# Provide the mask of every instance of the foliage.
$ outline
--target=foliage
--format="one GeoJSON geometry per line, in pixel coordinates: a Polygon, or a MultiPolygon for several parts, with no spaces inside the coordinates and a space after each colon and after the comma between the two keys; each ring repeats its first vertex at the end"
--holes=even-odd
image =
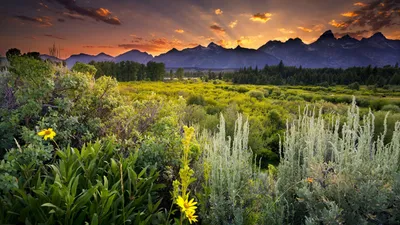
{"type": "Polygon", "coordinates": [[[207,141],[203,143],[203,162],[204,182],[203,186],[205,194],[203,198],[203,218],[206,224],[243,224],[245,219],[245,198],[244,194],[246,186],[253,176],[253,168],[252,163],[253,155],[250,149],[248,149],[248,135],[249,129],[248,122],[242,122],[242,116],[240,115],[235,124],[235,131],[233,140],[226,138],[224,117],[221,115],[219,130],[215,135],[204,134],[207,141]]]}
{"type": "Polygon", "coordinates": [[[339,117],[334,117],[327,121],[323,119],[321,111],[318,115],[306,108],[303,115],[288,125],[283,145],[283,158],[278,168],[278,189],[288,202],[287,209],[293,217],[288,220],[292,223],[298,224],[302,223],[309,224],[342,224],[365,224],[369,223],[380,224],[391,224],[399,221],[398,214],[399,210],[397,189],[394,185],[398,182],[400,147],[400,122],[396,122],[394,131],[389,143],[385,144],[386,126],[386,120],[384,123],[385,129],[375,140],[374,135],[374,116],[371,111],[360,119],[359,108],[353,103],[348,112],[347,119],[342,126],[339,117]]]}
{"type": "Polygon", "coordinates": [[[93,61],[89,63],[89,64],[94,66],[97,70],[95,76],[100,77],[105,75],[107,76],[111,76],[115,78],[119,81],[131,81],[152,80],[150,81],[162,80],[164,79],[165,71],[165,65],[162,63],[150,62],[145,65],[138,63],[130,61],[123,61],[118,63],[112,62],[97,62],[93,61]]]}
{"type": "Polygon", "coordinates": [[[76,62],[72,68],[70,69],[73,71],[84,73],[86,73],[92,76],[94,76],[96,74],[97,70],[94,66],[79,62],[76,62]]]}
{"type": "Polygon", "coordinates": [[[359,90],[360,88],[360,86],[358,82],[355,82],[348,85],[349,90],[350,89],[355,90],[359,90]]]}
{"type": "MultiPolygon", "coordinates": [[[[57,151],[58,160],[46,164],[46,168],[41,164],[35,164],[28,170],[23,167],[19,168],[22,173],[18,176],[13,178],[17,180],[17,187],[3,195],[0,202],[2,210],[0,216],[0,222],[5,223],[46,224],[82,224],[86,223],[95,224],[159,224],[162,215],[158,208],[161,202],[157,195],[157,190],[164,187],[161,183],[157,185],[156,181],[159,174],[154,169],[150,171],[145,168],[138,173],[133,170],[137,159],[137,153],[124,157],[116,150],[112,143],[99,143],[84,145],[81,150],[70,148],[57,151]]],[[[12,163],[9,156],[2,163],[8,164],[12,163]]],[[[28,161],[24,163],[19,165],[28,165],[28,161]]],[[[22,154],[26,154],[25,149],[22,154]]]]}
{"type": "Polygon", "coordinates": [[[184,69],[182,68],[178,68],[176,72],[176,77],[180,80],[182,80],[184,76],[184,69]]]}
{"type": "Polygon", "coordinates": [[[354,67],[345,69],[339,68],[307,68],[288,66],[284,66],[282,62],[276,66],[266,66],[262,69],[254,68],[243,68],[231,74],[224,75],[231,78],[233,83],[242,84],[265,84],[280,85],[284,84],[295,85],[310,85],[333,86],[338,84],[343,85],[348,85],[356,82],[360,84],[369,85],[373,85],[377,84],[380,88],[386,85],[398,85],[399,80],[400,68],[395,66],[387,66],[380,68],[368,66],[366,67],[354,67]]]}
{"type": "Polygon", "coordinates": [[[232,73],[219,72],[183,71],[186,76],[202,76],[202,79],[186,79],[181,81],[117,83],[117,80],[163,80],[165,66],[153,62],[143,65],[131,62],[93,62],[89,65],[78,65],[71,71],[60,65],[40,60],[37,53],[21,54],[13,50],[8,68],[0,73],[0,224],[186,224],[198,222],[205,224],[398,224],[400,220],[400,162],[400,88],[386,83],[394,78],[398,67],[333,69],[307,69],[284,66],[282,61],[277,67],[266,67],[261,70],[248,68],[232,73]],[[318,86],[302,86],[238,85],[221,80],[239,79],[234,82],[290,84],[318,84],[318,86]],[[355,81],[362,85],[353,88],[355,81]],[[358,108],[352,95],[357,97],[358,108]],[[333,82],[343,84],[332,87],[333,82]],[[115,77],[102,76],[109,73],[115,77]],[[378,85],[364,86],[374,82],[378,85]]]}

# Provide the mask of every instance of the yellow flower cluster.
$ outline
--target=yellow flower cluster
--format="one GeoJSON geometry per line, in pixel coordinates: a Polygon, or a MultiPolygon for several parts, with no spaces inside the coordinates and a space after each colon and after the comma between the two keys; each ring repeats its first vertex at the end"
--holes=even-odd
{"type": "Polygon", "coordinates": [[[41,130],[39,133],[38,131],[38,135],[43,137],[45,141],[46,140],[48,139],[53,140],[54,138],[55,135],[56,137],[56,132],[54,132],[52,128],[48,128],[48,129],[41,130]]]}
{"type": "Polygon", "coordinates": [[[195,214],[195,209],[198,207],[194,206],[198,203],[196,202],[195,202],[193,198],[189,201],[188,202],[189,195],[187,195],[183,197],[179,196],[178,195],[177,204],[177,205],[181,207],[181,212],[185,214],[191,224],[193,222],[198,222],[197,217],[195,214]]]}
{"type": "MultiPolygon", "coordinates": [[[[180,183],[177,179],[173,183],[174,189],[173,193],[176,204],[180,207],[182,214],[184,213],[190,224],[193,222],[198,222],[196,213],[195,209],[197,208],[196,203],[193,198],[189,202],[189,197],[188,188],[190,184],[195,180],[193,177],[194,171],[189,167],[190,160],[189,156],[191,151],[190,147],[195,133],[193,127],[189,127],[185,126],[184,129],[184,137],[182,141],[183,147],[183,152],[181,160],[182,164],[179,173],[180,179],[180,183]],[[179,196],[179,192],[181,193],[179,196]]],[[[182,223],[182,216],[181,218],[181,225],[182,223]]]]}

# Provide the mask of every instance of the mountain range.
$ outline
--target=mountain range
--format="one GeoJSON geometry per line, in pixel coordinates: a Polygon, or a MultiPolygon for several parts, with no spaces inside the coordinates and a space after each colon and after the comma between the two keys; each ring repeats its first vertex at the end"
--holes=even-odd
{"type": "MultiPolygon", "coordinates": [[[[165,53],[155,57],[147,53],[136,50],[132,50],[115,57],[102,53],[95,55],[82,54],[72,55],[64,61],[70,69],[76,62],[88,63],[93,60],[97,62],[104,61],[111,61],[115,62],[128,61],[133,61],[144,64],[150,61],[161,62],[165,64],[167,68],[179,68],[218,69],[235,69],[252,66],[262,67],[266,65],[276,65],[282,60],[285,65],[294,66],[301,66],[307,68],[320,68],[324,67],[339,68],[344,68],[356,66],[367,66],[369,65],[381,67],[387,65],[393,65],[400,61],[400,40],[391,40],[386,38],[383,34],[379,32],[370,37],[358,40],[347,35],[337,39],[330,29],[321,35],[316,41],[310,44],[305,44],[300,38],[290,39],[285,42],[277,41],[269,41],[264,45],[257,49],[250,49],[239,46],[235,48],[225,48],[212,42],[206,47],[199,45],[193,48],[184,49],[180,51],[174,48],[165,53]]],[[[46,55],[42,55],[42,59],[61,60],[56,58],[46,55]]]]}

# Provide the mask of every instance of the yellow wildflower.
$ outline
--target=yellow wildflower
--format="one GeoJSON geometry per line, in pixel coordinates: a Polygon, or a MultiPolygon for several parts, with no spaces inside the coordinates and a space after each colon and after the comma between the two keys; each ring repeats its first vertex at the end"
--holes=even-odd
{"type": "Polygon", "coordinates": [[[313,178],[309,177],[307,179],[308,184],[309,183],[313,183],[313,178]]]}
{"type": "Polygon", "coordinates": [[[192,222],[198,222],[197,217],[199,217],[193,214],[196,212],[192,211],[191,213],[186,213],[186,215],[188,219],[190,224],[192,224],[192,222]]]}
{"type": "Polygon", "coordinates": [[[184,212],[186,212],[186,215],[193,213],[194,215],[195,209],[198,207],[194,206],[198,203],[193,201],[195,200],[193,199],[192,198],[189,202],[188,199],[188,198],[185,199],[180,196],[178,196],[177,203],[177,205],[181,207],[181,211],[184,212]]]}
{"type": "Polygon", "coordinates": [[[38,133],[39,136],[43,136],[44,140],[51,139],[49,140],[53,140],[54,136],[56,136],[56,134],[53,130],[52,128],[47,128],[49,129],[45,129],[39,132],[38,133]]]}

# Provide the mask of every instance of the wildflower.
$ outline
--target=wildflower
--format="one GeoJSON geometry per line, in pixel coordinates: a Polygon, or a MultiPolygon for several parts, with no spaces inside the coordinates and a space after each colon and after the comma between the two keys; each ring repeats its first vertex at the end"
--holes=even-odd
{"type": "Polygon", "coordinates": [[[53,130],[52,128],[47,128],[49,129],[45,129],[39,132],[38,133],[39,136],[43,136],[44,140],[51,139],[49,140],[53,140],[53,139],[56,134],[53,130]]]}
{"type": "Polygon", "coordinates": [[[191,213],[186,213],[186,215],[188,219],[190,224],[192,224],[192,222],[198,222],[197,217],[199,217],[193,214],[196,212],[192,211],[191,213]]]}
{"type": "Polygon", "coordinates": [[[185,199],[180,196],[178,196],[177,203],[179,207],[180,205],[182,213],[183,212],[186,212],[186,215],[193,213],[194,215],[195,209],[198,207],[194,206],[198,203],[193,201],[195,200],[193,199],[192,199],[189,201],[187,200],[188,198],[185,199]]]}
{"type": "Polygon", "coordinates": [[[308,184],[309,183],[313,183],[313,178],[309,177],[307,179],[308,184]]]}

